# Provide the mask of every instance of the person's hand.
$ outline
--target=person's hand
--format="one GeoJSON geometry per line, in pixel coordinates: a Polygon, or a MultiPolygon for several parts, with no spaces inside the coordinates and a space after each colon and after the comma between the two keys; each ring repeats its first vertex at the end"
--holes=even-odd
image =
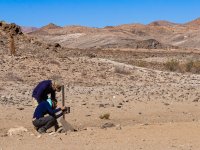
{"type": "Polygon", "coordinates": [[[64,114],[65,113],[67,113],[65,114],[70,113],[70,107],[66,107],[62,110],[64,114]]]}
{"type": "Polygon", "coordinates": [[[67,107],[66,106],[62,106],[60,107],[62,111],[65,111],[67,107]]]}

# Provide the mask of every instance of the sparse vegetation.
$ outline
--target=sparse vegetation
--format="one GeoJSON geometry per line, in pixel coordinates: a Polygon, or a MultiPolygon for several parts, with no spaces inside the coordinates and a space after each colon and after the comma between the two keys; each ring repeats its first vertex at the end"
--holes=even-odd
{"type": "Polygon", "coordinates": [[[147,62],[140,60],[139,62],[138,60],[138,66],[140,67],[144,67],[148,65],[146,64],[147,62]]]}
{"type": "Polygon", "coordinates": [[[186,71],[189,72],[191,71],[194,64],[194,62],[192,60],[187,63],[186,64],[186,71]]]}
{"type": "Polygon", "coordinates": [[[199,74],[200,72],[200,61],[197,61],[193,62],[193,64],[191,70],[192,73],[196,73],[199,74]]]}
{"type": "Polygon", "coordinates": [[[193,61],[191,60],[184,63],[181,63],[177,60],[176,60],[173,59],[169,61],[164,64],[165,68],[168,70],[172,71],[176,71],[184,73],[185,72],[189,72],[193,73],[198,74],[200,73],[200,62],[199,60],[193,61]]]}
{"type": "Polygon", "coordinates": [[[167,70],[173,71],[177,71],[179,68],[179,61],[175,59],[172,59],[168,61],[164,64],[167,70]]]}
{"type": "Polygon", "coordinates": [[[130,71],[126,66],[122,65],[118,65],[116,66],[115,67],[115,73],[123,74],[127,75],[131,73],[130,71]]]}
{"type": "Polygon", "coordinates": [[[96,56],[96,54],[92,53],[87,53],[87,56],[90,58],[95,58],[96,56]]]}
{"type": "Polygon", "coordinates": [[[106,113],[99,116],[100,119],[104,119],[108,120],[110,118],[110,114],[108,113],[106,113]]]}

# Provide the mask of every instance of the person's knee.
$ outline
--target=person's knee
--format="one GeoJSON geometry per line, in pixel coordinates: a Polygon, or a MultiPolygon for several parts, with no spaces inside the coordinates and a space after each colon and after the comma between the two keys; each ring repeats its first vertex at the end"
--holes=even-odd
{"type": "Polygon", "coordinates": [[[52,124],[56,124],[57,121],[55,117],[51,116],[48,117],[50,117],[50,121],[52,124]]]}

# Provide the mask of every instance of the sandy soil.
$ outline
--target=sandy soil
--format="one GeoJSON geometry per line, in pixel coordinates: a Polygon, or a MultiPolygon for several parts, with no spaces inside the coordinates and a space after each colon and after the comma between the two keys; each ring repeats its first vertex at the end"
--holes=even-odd
{"type": "Polygon", "coordinates": [[[58,133],[53,134],[49,133],[41,136],[37,133],[34,130],[31,123],[31,117],[33,109],[28,107],[23,110],[11,107],[1,107],[1,126],[0,148],[4,150],[21,149],[70,149],[134,149],[153,150],[157,149],[168,150],[197,150],[200,148],[199,131],[200,129],[198,105],[185,103],[185,104],[179,103],[166,106],[160,103],[136,103],[130,111],[122,112],[118,110],[105,110],[106,112],[110,111],[111,116],[110,120],[101,121],[98,117],[99,110],[94,113],[90,116],[86,115],[88,114],[87,109],[74,110],[71,114],[67,116],[67,120],[71,123],[81,127],[78,132],[58,133]],[[7,130],[12,127],[18,127],[22,126],[28,129],[28,132],[25,132],[10,136],[6,135],[7,130]],[[99,127],[106,122],[111,122],[115,124],[115,127],[102,129],[99,127]]]}
{"type": "MultiPolygon", "coordinates": [[[[199,104],[200,95],[199,91],[200,87],[200,75],[194,74],[186,74],[167,72],[138,67],[133,66],[102,58],[74,57],[56,57],[50,54],[47,61],[46,57],[22,56],[11,57],[7,55],[1,55],[0,92],[0,149],[4,150],[21,149],[117,149],[170,150],[200,150],[200,137],[199,132],[200,126],[199,121],[200,117],[199,104]],[[77,132],[59,133],[54,133],[52,128],[46,135],[40,135],[35,131],[31,122],[32,116],[34,109],[31,96],[32,88],[41,80],[56,77],[61,77],[66,88],[66,105],[71,107],[71,113],[65,117],[77,130],[77,132]],[[20,127],[21,126],[25,128],[29,131],[11,135],[6,134],[10,128],[20,127]],[[99,115],[110,113],[110,119],[100,119],[99,115]],[[114,125],[111,127],[102,128],[107,122],[114,125]]],[[[58,98],[60,104],[61,93],[58,93],[58,98]]]]}

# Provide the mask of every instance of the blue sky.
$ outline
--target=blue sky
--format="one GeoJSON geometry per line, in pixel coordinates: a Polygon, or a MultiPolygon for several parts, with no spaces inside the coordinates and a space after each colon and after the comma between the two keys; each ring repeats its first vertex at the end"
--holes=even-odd
{"type": "Polygon", "coordinates": [[[135,23],[140,23],[147,24],[153,21],[158,20],[166,20],[177,23],[184,23],[200,17],[200,0],[0,0],[0,20],[3,20],[7,22],[13,22],[19,25],[24,26],[31,26],[40,27],[46,25],[50,23],[54,23],[61,26],[72,25],[80,25],[94,27],[101,27],[115,25],[135,23]]]}

